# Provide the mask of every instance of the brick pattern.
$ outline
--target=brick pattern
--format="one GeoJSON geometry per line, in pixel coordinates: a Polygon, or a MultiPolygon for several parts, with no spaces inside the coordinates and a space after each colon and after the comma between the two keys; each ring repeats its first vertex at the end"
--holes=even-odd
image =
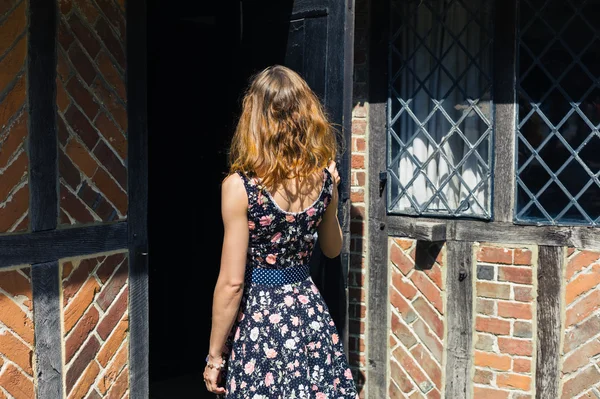
{"type": "Polygon", "coordinates": [[[29,266],[24,266],[16,268],[0,269],[0,398],[30,399],[35,397],[33,366],[34,333],[32,307],[32,291],[29,266]]]}
{"type": "Polygon", "coordinates": [[[59,149],[60,203],[60,224],[88,224],[126,219],[128,205],[126,160],[127,154],[127,126],[125,72],[125,21],[123,5],[112,0],[61,0],[58,39],[57,94],[59,149]]]}
{"type": "Polygon", "coordinates": [[[354,106],[352,116],[351,152],[351,239],[350,248],[351,254],[348,287],[350,300],[349,307],[349,331],[348,348],[351,366],[362,398],[366,393],[366,338],[365,334],[367,321],[366,314],[366,288],[365,284],[367,272],[365,259],[367,238],[366,231],[366,203],[365,199],[366,185],[366,158],[367,114],[368,106],[366,102],[367,66],[366,58],[367,46],[367,36],[368,0],[356,0],[354,54],[354,106]]]}
{"type": "Polygon", "coordinates": [[[64,358],[64,382],[66,399],[85,398],[121,398],[129,392],[128,355],[128,262],[127,253],[122,252],[61,261],[63,304],[64,358]]]}
{"type": "Polygon", "coordinates": [[[600,252],[581,250],[570,248],[568,252],[568,257],[565,272],[565,293],[564,336],[561,357],[561,384],[562,390],[561,399],[580,398],[593,398],[600,397],[600,311],[600,252]]]}
{"type": "Polygon", "coordinates": [[[0,233],[24,231],[28,229],[29,188],[28,183],[28,158],[25,144],[28,133],[26,103],[27,96],[25,63],[27,50],[27,17],[26,13],[27,1],[6,0],[0,4],[0,48],[0,233]]]}
{"type": "Polygon", "coordinates": [[[537,260],[534,249],[522,247],[499,247],[484,244],[475,246],[476,260],[475,264],[476,268],[474,354],[475,371],[473,376],[474,398],[520,399],[532,399],[534,387],[533,357],[534,349],[533,332],[535,308],[533,283],[535,271],[534,264],[537,260]]]}
{"type": "Polygon", "coordinates": [[[424,398],[432,399],[441,398],[443,390],[442,383],[443,377],[445,321],[445,298],[444,294],[445,276],[443,269],[446,246],[440,247],[437,243],[427,247],[417,247],[416,241],[404,239],[392,239],[390,246],[390,275],[391,285],[389,294],[391,306],[390,317],[390,369],[389,398],[424,398]],[[419,262],[415,263],[415,255],[417,251],[425,256],[418,256],[419,262]]]}

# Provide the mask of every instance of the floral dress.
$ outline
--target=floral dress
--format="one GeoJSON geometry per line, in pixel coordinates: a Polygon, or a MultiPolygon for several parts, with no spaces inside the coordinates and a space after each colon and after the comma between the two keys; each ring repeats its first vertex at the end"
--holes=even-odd
{"type": "Polygon", "coordinates": [[[225,375],[226,398],[271,399],[293,399],[297,398],[334,399],[359,398],[338,332],[321,295],[308,273],[308,265],[316,239],[316,231],[330,202],[334,183],[331,175],[326,168],[323,173],[323,187],[319,197],[311,206],[300,212],[288,212],[281,209],[266,189],[259,185],[257,179],[240,173],[245,185],[249,205],[248,209],[249,241],[245,288],[238,317],[233,327],[228,344],[229,353],[225,375]]]}

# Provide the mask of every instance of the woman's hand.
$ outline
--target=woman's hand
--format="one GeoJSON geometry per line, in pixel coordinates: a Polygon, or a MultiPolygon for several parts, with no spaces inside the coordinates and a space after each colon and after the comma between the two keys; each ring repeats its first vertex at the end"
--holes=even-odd
{"type": "Polygon", "coordinates": [[[338,191],[338,186],[340,182],[340,176],[335,161],[331,161],[327,169],[328,169],[333,178],[334,184],[332,196],[332,201],[333,205],[337,208],[338,200],[339,196],[338,191]]]}
{"type": "MultiPolygon", "coordinates": [[[[221,373],[222,369],[210,368],[207,363],[204,371],[203,376],[205,384],[208,391],[217,394],[225,394],[225,387],[218,386],[220,381],[221,373]]],[[[222,359],[218,359],[210,358],[209,361],[212,364],[220,364],[222,361],[222,359]]]]}

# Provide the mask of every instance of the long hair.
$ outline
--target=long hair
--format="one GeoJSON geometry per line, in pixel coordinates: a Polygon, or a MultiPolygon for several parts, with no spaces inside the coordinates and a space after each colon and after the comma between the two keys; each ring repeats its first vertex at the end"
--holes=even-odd
{"type": "Polygon", "coordinates": [[[265,69],[253,77],[243,97],[241,114],[231,144],[229,154],[229,174],[237,171],[260,177],[265,187],[277,187],[286,180],[298,177],[302,179],[328,166],[329,161],[335,159],[338,151],[337,131],[330,122],[323,107],[318,98],[301,76],[292,70],[283,66],[275,65],[265,69]]]}

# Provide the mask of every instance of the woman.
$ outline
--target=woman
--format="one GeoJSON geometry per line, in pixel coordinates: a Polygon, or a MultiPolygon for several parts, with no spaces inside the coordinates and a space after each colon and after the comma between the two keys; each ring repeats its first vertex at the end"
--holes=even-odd
{"type": "Polygon", "coordinates": [[[242,113],[232,141],[230,153],[230,172],[222,184],[222,215],[224,226],[224,238],[219,275],[214,292],[212,327],[204,379],[208,390],[228,398],[270,399],[299,398],[359,398],[337,330],[320,293],[309,276],[308,264],[316,241],[325,256],[335,257],[341,252],[342,234],[337,214],[339,175],[334,161],[337,150],[335,131],[330,124],[317,97],[297,73],[283,66],[273,66],[266,69],[254,77],[244,97],[242,113]]]}

